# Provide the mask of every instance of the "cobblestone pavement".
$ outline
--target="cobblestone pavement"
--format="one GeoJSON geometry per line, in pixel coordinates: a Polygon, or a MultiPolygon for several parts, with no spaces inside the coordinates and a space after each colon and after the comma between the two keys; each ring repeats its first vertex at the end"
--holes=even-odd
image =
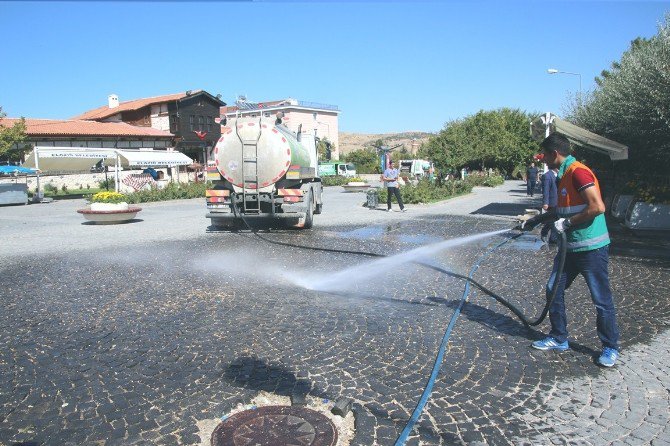
{"type": "MultiPolygon", "coordinates": [[[[33,232],[1,252],[0,271],[3,306],[0,320],[0,445],[198,445],[208,440],[199,436],[198,423],[219,418],[241,403],[248,403],[262,391],[282,396],[308,395],[333,401],[342,396],[354,399],[357,445],[390,445],[403,429],[425,385],[446,326],[463,292],[463,282],[411,264],[377,265],[366,257],[272,245],[249,233],[206,233],[201,202],[146,206],[143,221],[126,225],[86,226],[69,214],[71,205],[2,208],[0,214],[2,233],[17,231],[5,223],[18,220],[21,213],[46,212],[43,225],[34,217],[24,224],[33,232]],[[295,284],[301,279],[321,277],[357,265],[327,292],[310,291],[295,284]],[[175,218],[157,225],[161,209],[175,218]]],[[[456,325],[431,397],[408,444],[439,445],[464,444],[516,445],[581,444],[670,445],[670,294],[670,263],[666,260],[619,255],[611,257],[610,270],[622,334],[622,358],[614,369],[601,369],[593,361],[600,348],[595,333],[595,315],[584,280],[577,280],[568,292],[572,350],[557,355],[530,350],[529,344],[543,333],[527,328],[487,295],[473,289],[456,325]]],[[[358,210],[360,198],[330,190],[334,210],[325,209],[312,231],[273,231],[262,236],[283,243],[395,254],[438,241],[510,227],[511,215],[532,204],[515,195],[514,183],[435,206],[410,206],[407,214],[358,210]]],[[[533,235],[504,245],[483,260],[474,278],[534,316],[541,311],[542,291],[554,251],[537,243],[533,235]]],[[[505,234],[444,250],[430,259],[451,270],[466,274],[491,244],[506,240],[505,234]]]]}

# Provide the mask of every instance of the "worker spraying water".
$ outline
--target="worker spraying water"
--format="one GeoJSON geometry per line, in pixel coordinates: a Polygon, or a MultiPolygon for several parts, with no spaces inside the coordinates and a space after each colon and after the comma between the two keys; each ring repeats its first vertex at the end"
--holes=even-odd
{"type": "Polygon", "coordinates": [[[532,343],[532,347],[544,351],[565,351],[569,349],[567,322],[564,294],[579,273],[583,276],[589,288],[592,300],[597,310],[597,334],[603,346],[602,352],[598,359],[598,364],[605,367],[613,367],[618,357],[619,332],[616,320],[616,314],[609,282],[608,269],[608,257],[610,240],[604,216],[605,206],[602,200],[598,180],[590,169],[575,159],[571,154],[570,143],[566,137],[557,133],[552,133],[541,144],[545,161],[550,168],[558,168],[558,204],[555,215],[550,213],[540,215],[523,223],[519,229],[530,230],[539,224],[552,225],[559,234],[565,234],[567,241],[565,267],[563,271],[559,271],[556,260],[547,285],[547,292],[556,285],[556,294],[549,309],[549,315],[552,328],[547,337],[532,343]]]}

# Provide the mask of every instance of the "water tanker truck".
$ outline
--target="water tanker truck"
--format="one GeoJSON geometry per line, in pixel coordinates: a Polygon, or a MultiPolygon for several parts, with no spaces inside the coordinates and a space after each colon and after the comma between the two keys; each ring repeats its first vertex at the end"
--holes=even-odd
{"type": "Polygon", "coordinates": [[[213,149],[207,169],[208,179],[214,184],[206,193],[208,213],[206,217],[210,219],[213,227],[243,227],[247,221],[262,219],[283,220],[287,226],[306,229],[312,227],[314,214],[320,214],[322,209],[322,184],[317,171],[318,161],[315,136],[300,131],[296,134],[281,124],[277,124],[274,118],[256,117],[237,117],[222,127],[222,135],[213,149]]]}

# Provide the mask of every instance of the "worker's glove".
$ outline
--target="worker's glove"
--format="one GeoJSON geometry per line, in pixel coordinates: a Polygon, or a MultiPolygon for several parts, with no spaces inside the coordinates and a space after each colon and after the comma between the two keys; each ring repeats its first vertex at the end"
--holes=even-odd
{"type": "Polygon", "coordinates": [[[568,230],[568,229],[572,226],[569,220],[570,219],[562,218],[554,222],[554,227],[559,234],[561,234],[568,230]]]}
{"type": "Polygon", "coordinates": [[[554,218],[553,214],[549,213],[545,213],[543,214],[539,214],[534,217],[524,221],[518,226],[515,229],[523,231],[531,231],[538,225],[550,220],[554,218]]]}

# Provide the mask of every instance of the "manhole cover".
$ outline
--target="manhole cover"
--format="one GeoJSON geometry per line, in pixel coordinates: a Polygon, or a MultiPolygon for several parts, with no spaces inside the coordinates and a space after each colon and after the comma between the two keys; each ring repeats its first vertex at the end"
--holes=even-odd
{"type": "Polygon", "coordinates": [[[265,406],[252,410],[248,410],[234,414],[217,426],[212,435],[212,446],[245,446],[268,445],[304,446],[334,446],[338,439],[336,428],[329,418],[313,410],[300,407],[286,406],[265,406]]]}

